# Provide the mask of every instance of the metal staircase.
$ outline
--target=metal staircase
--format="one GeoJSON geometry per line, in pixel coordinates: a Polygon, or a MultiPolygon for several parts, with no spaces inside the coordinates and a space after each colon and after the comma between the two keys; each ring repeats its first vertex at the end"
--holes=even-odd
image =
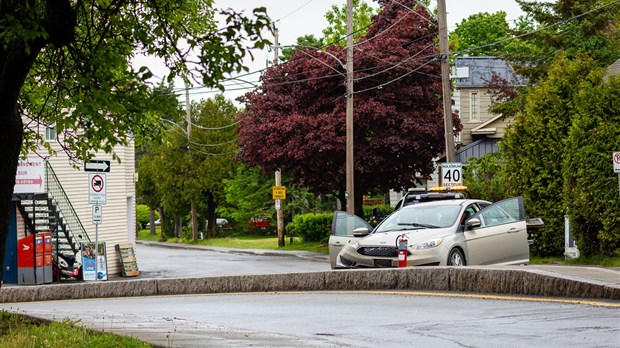
{"type": "Polygon", "coordinates": [[[91,242],[81,222],[49,162],[46,162],[46,193],[26,193],[14,194],[14,200],[18,201],[17,207],[24,219],[27,230],[32,234],[42,232],[52,231],[53,249],[55,253],[60,253],[75,256],[80,249],[82,243],[91,242]]]}

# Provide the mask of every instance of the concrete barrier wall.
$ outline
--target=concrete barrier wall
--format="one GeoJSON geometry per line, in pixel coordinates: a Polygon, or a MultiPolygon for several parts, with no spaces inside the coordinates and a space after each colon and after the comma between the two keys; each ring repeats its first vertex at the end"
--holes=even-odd
{"type": "Polygon", "coordinates": [[[620,300],[620,288],[600,283],[568,279],[548,274],[533,273],[526,270],[515,270],[437,267],[421,268],[356,270],[258,275],[248,275],[213,277],[156,279],[126,279],[95,282],[4,287],[0,289],[0,302],[4,303],[76,299],[187,294],[197,294],[255,292],[314,291],[360,290],[380,290],[461,292],[487,294],[504,294],[585,299],[599,299],[620,300]]]}

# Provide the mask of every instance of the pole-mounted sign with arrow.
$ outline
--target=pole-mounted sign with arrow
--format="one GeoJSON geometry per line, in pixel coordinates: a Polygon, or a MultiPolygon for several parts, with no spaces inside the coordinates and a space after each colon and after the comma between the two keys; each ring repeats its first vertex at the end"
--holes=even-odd
{"type": "Polygon", "coordinates": [[[91,172],[110,172],[110,161],[106,160],[91,160],[88,162],[84,161],[84,171],[91,172]]]}

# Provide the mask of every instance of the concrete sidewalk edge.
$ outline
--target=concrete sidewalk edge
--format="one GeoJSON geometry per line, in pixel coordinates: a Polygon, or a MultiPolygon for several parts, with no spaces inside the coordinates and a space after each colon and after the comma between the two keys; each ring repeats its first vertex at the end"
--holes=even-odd
{"type": "Polygon", "coordinates": [[[5,303],[96,298],[169,295],[258,292],[370,290],[427,291],[455,292],[489,294],[502,294],[583,299],[620,300],[620,286],[602,281],[591,281],[562,276],[556,273],[525,267],[511,268],[463,267],[442,267],[329,271],[317,272],[187,278],[110,280],[103,282],[85,282],[66,284],[52,284],[41,286],[24,286],[4,287],[0,289],[0,303],[5,303]]]}

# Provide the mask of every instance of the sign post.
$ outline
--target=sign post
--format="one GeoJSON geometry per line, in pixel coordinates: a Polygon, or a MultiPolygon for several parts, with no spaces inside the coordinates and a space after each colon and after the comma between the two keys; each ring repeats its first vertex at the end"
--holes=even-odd
{"type": "Polygon", "coordinates": [[[617,173],[618,175],[619,189],[619,195],[620,193],[620,152],[614,152],[612,156],[613,161],[614,173],[617,173]]]}
{"type": "MultiPolygon", "coordinates": [[[[95,226],[95,245],[94,249],[95,271],[95,280],[99,280],[99,251],[98,228],[102,221],[102,209],[101,205],[105,205],[106,201],[106,192],[107,188],[106,175],[105,173],[110,171],[110,161],[104,160],[92,160],[88,162],[84,162],[84,170],[88,172],[96,172],[94,173],[89,173],[89,203],[93,204],[92,217],[92,221],[95,226]]],[[[103,256],[105,258],[105,250],[103,256]]]]}

